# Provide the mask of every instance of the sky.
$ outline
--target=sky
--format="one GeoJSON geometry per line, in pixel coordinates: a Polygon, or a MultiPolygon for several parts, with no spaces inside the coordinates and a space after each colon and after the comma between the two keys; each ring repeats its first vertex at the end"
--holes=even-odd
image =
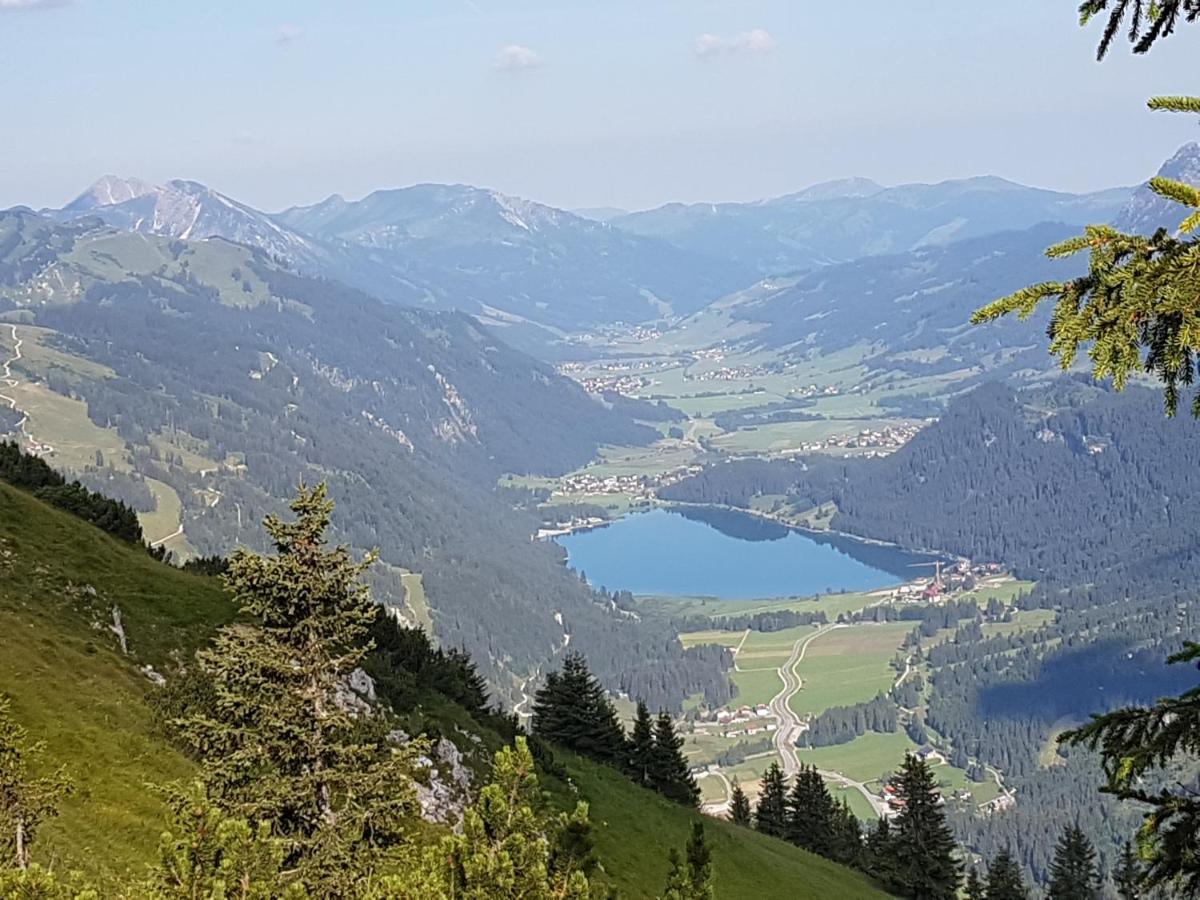
{"type": "Polygon", "coordinates": [[[60,206],[103,174],[198,181],[267,211],[420,182],[468,182],[562,207],[646,208],[668,202],[748,200],[783,194],[832,177],[865,176],[889,184],[990,174],[1061,190],[1090,190],[1143,181],[1184,141],[1200,139],[1196,120],[1145,110],[1148,96],[1193,91],[1198,29],[1184,29],[1146,57],[1133,57],[1123,45],[1095,63],[1096,27],[1080,29],[1073,0],[860,0],[852,4],[789,0],[60,0],[0,0],[0,205],[60,206]]]}

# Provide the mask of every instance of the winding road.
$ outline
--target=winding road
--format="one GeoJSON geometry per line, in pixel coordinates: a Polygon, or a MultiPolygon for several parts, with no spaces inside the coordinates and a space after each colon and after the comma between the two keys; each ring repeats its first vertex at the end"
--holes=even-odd
{"type": "Polygon", "coordinates": [[[775,747],[782,759],[785,777],[792,777],[799,771],[800,765],[794,745],[805,727],[799,715],[790,708],[790,701],[802,688],[802,680],[795,671],[797,665],[801,662],[810,643],[819,637],[841,626],[837,624],[828,624],[820,627],[812,634],[795,644],[787,662],[777,670],[783,682],[783,687],[770,702],[769,707],[780,724],[774,734],[775,747]]]}
{"type": "MultiPolygon", "coordinates": [[[[11,366],[23,359],[21,350],[24,340],[18,336],[17,325],[9,323],[14,344],[14,355],[3,363],[3,373],[0,377],[8,388],[16,388],[20,382],[12,376],[11,366]]],[[[22,414],[22,418],[17,427],[25,438],[32,444],[34,440],[27,430],[28,414],[18,408],[16,398],[0,393],[0,400],[8,403],[11,410],[22,414]]]]}

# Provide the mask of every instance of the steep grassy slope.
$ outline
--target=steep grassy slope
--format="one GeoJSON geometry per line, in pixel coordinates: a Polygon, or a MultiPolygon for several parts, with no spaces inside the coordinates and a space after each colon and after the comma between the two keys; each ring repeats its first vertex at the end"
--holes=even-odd
{"type": "MultiPolygon", "coordinates": [[[[81,869],[93,877],[140,871],[151,858],[165,820],[163,805],[146,786],[188,777],[194,767],[155,733],[145,697],[155,688],[138,667],[152,665],[163,671],[173,659],[184,659],[233,613],[216,580],[184,574],[17,490],[0,483],[0,691],[12,697],[14,714],[35,740],[45,741],[49,764],[66,766],[78,791],[41,833],[33,854],[37,861],[81,869]],[[114,605],[120,609],[130,653],[123,656],[116,635],[109,630],[114,605]]],[[[591,806],[600,858],[625,897],[651,897],[664,886],[668,848],[683,846],[695,814],[631,784],[616,772],[567,756],[571,780],[591,806]]],[[[777,841],[716,821],[709,825],[721,898],[879,897],[863,878],[777,841]]],[[[480,743],[464,739],[462,749],[477,761],[501,745],[501,737],[476,724],[463,709],[436,695],[402,717],[411,732],[431,728],[450,736],[477,733],[480,743]]],[[[547,785],[564,805],[574,802],[570,789],[549,779],[547,785]]]]}
{"type": "Polygon", "coordinates": [[[164,819],[161,805],[143,786],[187,776],[191,764],[153,736],[144,697],[151,684],[137,666],[163,665],[178,648],[193,648],[233,612],[215,581],[187,575],[156,562],[143,552],[0,483],[0,690],[11,696],[15,715],[36,740],[45,740],[49,762],[65,765],[78,791],[64,806],[61,817],[43,828],[35,856],[44,861],[63,859],[92,871],[122,871],[148,860],[164,819]],[[122,657],[116,635],[109,630],[114,605],[120,609],[131,655],[122,657]]]}
{"type": "MultiPolygon", "coordinates": [[[[667,872],[667,851],[671,846],[683,851],[693,821],[700,816],[634,785],[615,771],[563,754],[573,784],[590,804],[590,815],[601,861],[623,897],[653,898],[664,888],[667,872]]],[[[862,875],[774,839],[724,821],[705,818],[706,834],[713,853],[717,900],[803,900],[835,897],[846,900],[887,896],[862,875]]]]}

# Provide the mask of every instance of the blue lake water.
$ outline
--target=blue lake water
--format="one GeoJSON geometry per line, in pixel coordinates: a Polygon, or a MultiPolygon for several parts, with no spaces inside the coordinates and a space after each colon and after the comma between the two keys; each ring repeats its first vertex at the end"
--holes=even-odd
{"type": "Polygon", "coordinates": [[[876,589],[927,574],[931,569],[914,567],[935,557],[829,535],[799,531],[749,515],[723,509],[689,508],[659,509],[625,518],[603,527],[574,533],[556,539],[567,550],[570,567],[584,573],[591,585],[643,595],[715,597],[725,599],[751,599],[813,595],[833,591],[855,591],[876,589]]]}

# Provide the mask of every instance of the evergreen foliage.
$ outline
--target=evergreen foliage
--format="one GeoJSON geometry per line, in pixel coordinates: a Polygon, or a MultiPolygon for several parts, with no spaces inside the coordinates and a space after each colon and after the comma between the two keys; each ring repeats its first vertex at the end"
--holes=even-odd
{"type": "Polygon", "coordinates": [[[956,842],[946,822],[936,781],[927,763],[913,754],[908,754],[894,782],[897,801],[901,806],[901,811],[895,820],[890,843],[894,868],[891,884],[904,896],[921,900],[949,900],[957,896],[962,868],[956,859],[956,842]]]}
{"type": "Polygon", "coordinates": [[[699,803],[700,793],[683,752],[684,739],[677,734],[671,716],[663,710],[658,716],[655,724],[651,774],[652,787],[662,795],[680,804],[695,806],[699,803]]]}
{"type": "Polygon", "coordinates": [[[755,811],[755,826],[758,831],[775,837],[786,838],[788,823],[788,791],[782,767],[774,761],[764,774],[760,793],[755,811]]]}
{"type": "Polygon", "coordinates": [[[834,845],[834,803],[822,777],[814,767],[801,766],[788,797],[785,836],[787,840],[805,849],[823,856],[831,856],[834,845]]]}
{"type": "MultiPolygon", "coordinates": [[[[1028,900],[1030,895],[1017,862],[1006,848],[996,856],[988,870],[986,885],[986,900],[1028,900]]],[[[976,876],[973,868],[970,875],[976,876]]]]}
{"type": "Polygon", "coordinates": [[[876,820],[866,836],[863,856],[864,870],[882,884],[889,885],[895,882],[896,867],[893,846],[893,832],[888,817],[881,817],[876,820]]]}
{"type": "MultiPolygon", "coordinates": [[[[549,814],[539,788],[534,761],[524,738],[518,738],[514,747],[501,749],[495,756],[492,782],[482,790],[476,803],[467,812],[461,833],[445,839],[441,848],[430,858],[444,860],[443,879],[440,896],[474,900],[509,898],[516,900],[584,900],[590,896],[589,876],[595,867],[586,803],[579,803],[573,813],[549,814]]],[[[401,896],[420,896],[410,890],[401,896]]]]}
{"type": "Polygon", "coordinates": [[[1048,900],[1098,900],[1102,882],[1094,848],[1082,830],[1076,825],[1070,825],[1065,830],[1057,845],[1048,888],[1048,900]]]}
{"type": "Polygon", "coordinates": [[[987,895],[984,881],[980,878],[978,870],[976,866],[972,865],[969,869],[964,884],[964,894],[965,900],[986,900],[987,895]]]}
{"type": "Polygon", "coordinates": [[[200,665],[213,684],[214,712],[193,714],[179,723],[181,733],[203,760],[202,778],[214,803],[224,814],[254,822],[269,822],[287,842],[286,864],[311,891],[324,895],[350,892],[398,852],[416,812],[412,773],[420,743],[397,747],[351,716],[341,701],[347,680],[368,650],[368,634],[377,612],[360,577],[373,558],[355,563],[346,547],[326,548],[325,536],[333,506],[322,485],[310,489],[302,486],[291,505],[295,521],[268,517],[264,525],[276,548],[275,556],[263,556],[240,549],[232,558],[225,582],[246,621],[222,629],[211,648],[200,653],[200,665]]]}
{"type": "Polygon", "coordinates": [[[700,822],[694,822],[686,848],[685,858],[681,861],[676,850],[671,849],[669,858],[670,868],[666,889],[661,900],[714,900],[714,891],[711,852],[705,840],[704,825],[700,822]]]}
{"type": "Polygon", "coordinates": [[[1123,900],[1137,900],[1141,895],[1140,889],[1142,878],[1141,870],[1130,841],[1126,841],[1123,848],[1117,864],[1112,873],[1112,879],[1118,895],[1123,900]]]}
{"type": "Polygon", "coordinates": [[[169,800],[173,815],[172,829],[160,839],[159,859],[147,883],[141,886],[140,894],[150,900],[220,900],[227,897],[237,897],[246,900],[299,900],[309,896],[303,885],[285,876],[284,861],[288,855],[287,840],[275,835],[269,821],[255,824],[228,816],[208,797],[207,788],[201,783],[194,783],[185,790],[175,791],[169,800]]]}
{"type": "Polygon", "coordinates": [[[1180,22],[1192,23],[1200,19],[1200,0],[1083,0],[1079,8],[1081,24],[1087,25],[1093,18],[1105,18],[1105,25],[1097,53],[1097,59],[1103,59],[1128,19],[1127,36],[1135,53],[1146,53],[1160,39],[1169,36],[1180,22]]]}
{"type": "Polygon", "coordinates": [[[65,478],[39,457],[22,451],[16,442],[0,441],[0,480],[32,493],[41,500],[66,511],[92,524],[121,540],[137,543],[142,541],[143,535],[136,511],[126,504],[89,490],[77,481],[68,483],[65,478]]]}
{"type": "Polygon", "coordinates": [[[655,767],[655,747],[654,722],[644,701],[638,700],[635,718],[630,734],[628,752],[628,772],[634,782],[645,787],[652,787],[655,767]]]}
{"type": "MultiPolygon", "coordinates": [[[[1144,369],[1162,381],[1168,415],[1176,413],[1181,387],[1192,385],[1197,371],[1200,330],[1200,239],[1173,235],[1163,228],[1150,237],[1126,234],[1106,225],[1087,226],[1085,233],[1050,247],[1046,254],[1054,259],[1088,251],[1090,255],[1089,273],[1071,280],[1038,283],[994,302],[974,313],[973,323],[987,322],[1011,313],[1027,319],[1045,298],[1057,298],[1049,327],[1050,348],[1066,370],[1073,365],[1080,347],[1088,344],[1094,378],[1111,378],[1117,390],[1124,388],[1130,376],[1144,369]]],[[[1200,229],[1200,187],[1157,176],[1149,184],[1154,193],[1182,205],[1180,235],[1200,229]]],[[[1152,109],[1200,114],[1200,97],[1160,97],[1149,101],[1152,109]]],[[[1200,397],[1197,393],[1192,402],[1192,415],[1200,417],[1200,397]]]]}
{"type": "Polygon", "coordinates": [[[535,734],[547,741],[558,744],[596,761],[621,767],[624,760],[626,741],[614,707],[601,684],[590,672],[584,657],[577,653],[569,653],[564,659],[561,671],[549,673],[534,699],[532,726],[535,734]]]}
{"type": "MultiPolygon", "coordinates": [[[[1200,800],[1189,786],[1155,781],[1148,777],[1179,758],[1195,758],[1200,751],[1200,686],[1175,697],[1162,699],[1150,706],[1127,707],[1092,719],[1091,723],[1062,735],[1062,741],[1099,750],[1107,781],[1102,790],[1124,800],[1145,804],[1148,808],[1141,831],[1141,842],[1147,857],[1143,883],[1150,887],[1171,885],[1191,893],[1200,892],[1200,800]]],[[[1187,642],[1184,650],[1170,658],[1172,663],[1200,663],[1200,644],[1187,642]]],[[[1084,846],[1075,844],[1073,865],[1083,865],[1084,846]]],[[[1070,832],[1064,836],[1055,861],[1056,871],[1063,852],[1070,832]]]]}
{"type": "Polygon", "coordinates": [[[734,778],[730,799],[730,820],[736,824],[749,827],[753,825],[754,817],[749,801],[739,782],[734,778]]]}

